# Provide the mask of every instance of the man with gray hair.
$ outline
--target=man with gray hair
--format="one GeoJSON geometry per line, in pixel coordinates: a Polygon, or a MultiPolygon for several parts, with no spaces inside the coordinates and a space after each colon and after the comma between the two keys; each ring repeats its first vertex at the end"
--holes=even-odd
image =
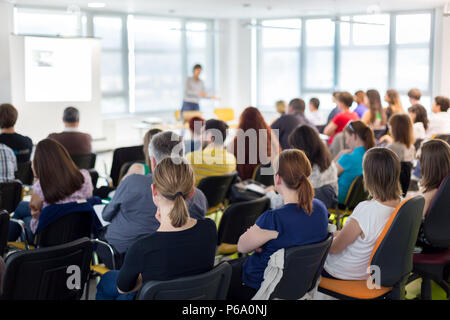
{"type": "MultiPolygon", "coordinates": [[[[152,174],[145,175],[137,174],[131,174],[121,181],[111,201],[104,209],[102,213],[102,218],[106,221],[110,222],[104,234],[103,238],[116,249],[119,254],[124,255],[130,246],[140,237],[149,235],[155,232],[159,227],[159,223],[155,216],[157,209],[154,203],[151,188],[153,181],[152,174]]],[[[184,155],[184,145],[181,137],[173,132],[166,131],[157,134],[153,136],[148,146],[150,162],[148,164],[153,171],[158,163],[163,159],[167,157],[171,157],[175,160],[184,155]]],[[[193,195],[187,202],[188,209],[191,217],[195,219],[203,219],[207,210],[208,204],[205,196],[199,189],[195,188],[193,195]]]]}
{"type": "Polygon", "coordinates": [[[90,153],[92,149],[91,145],[92,139],[91,135],[78,131],[79,121],[79,111],[74,107],[67,107],[64,111],[63,116],[64,128],[63,132],[59,133],[53,133],[48,136],[48,138],[53,139],[57,141],[63,145],[71,155],[77,155],[86,154],[90,153]]]}

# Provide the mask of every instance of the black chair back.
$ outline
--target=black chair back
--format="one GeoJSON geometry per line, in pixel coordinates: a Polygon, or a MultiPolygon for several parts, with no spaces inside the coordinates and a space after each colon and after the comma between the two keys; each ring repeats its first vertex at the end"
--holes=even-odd
{"type": "Polygon", "coordinates": [[[0,210],[6,210],[10,213],[14,212],[17,206],[22,199],[22,184],[17,181],[12,181],[8,182],[0,183],[0,210]]]}
{"type": "Polygon", "coordinates": [[[145,156],[143,150],[143,145],[138,145],[140,146],[136,146],[120,148],[114,150],[110,176],[112,180],[115,187],[117,187],[119,180],[120,169],[124,163],[129,162],[141,161],[145,161],[145,156]]]}
{"type": "Polygon", "coordinates": [[[329,234],[325,240],[318,243],[301,246],[297,246],[285,249],[283,275],[276,287],[271,295],[271,299],[277,298],[278,299],[295,300],[299,299],[312,289],[313,289],[321,273],[333,239],[333,235],[329,234]]]}
{"type": "Polygon", "coordinates": [[[418,149],[419,151],[419,147],[420,149],[422,142],[425,140],[423,139],[416,139],[415,143],[414,141],[414,146],[417,152],[418,149]]]}
{"type": "Polygon", "coordinates": [[[361,202],[367,200],[369,196],[368,192],[364,189],[363,175],[359,175],[361,176],[356,177],[352,183],[350,187],[346,198],[345,205],[348,209],[352,210],[361,202]]]}
{"type": "Polygon", "coordinates": [[[386,135],[388,131],[386,126],[386,128],[381,129],[373,130],[375,139],[378,141],[382,136],[386,135]]]}
{"type": "Polygon", "coordinates": [[[0,257],[2,257],[5,252],[7,246],[8,234],[10,217],[8,212],[6,210],[2,210],[1,212],[0,210],[0,257]]]}
{"type": "Polygon", "coordinates": [[[409,275],[413,267],[413,252],[416,242],[422,218],[422,214],[425,200],[422,196],[417,196],[406,200],[394,211],[382,232],[374,247],[370,264],[372,266],[378,266],[381,272],[380,277],[380,285],[386,287],[391,287],[402,281],[405,277],[409,275]]]}
{"type": "Polygon", "coordinates": [[[232,267],[228,262],[222,262],[210,271],[202,274],[186,277],[165,281],[150,281],[145,283],[137,295],[136,300],[225,300],[228,290],[231,277],[232,267]]]}
{"type": "Polygon", "coordinates": [[[74,212],[63,216],[47,226],[44,229],[37,233],[37,240],[36,242],[39,247],[48,247],[62,244],[76,240],[85,237],[91,238],[93,217],[92,216],[92,211],[81,211],[79,212],[74,212]]]}
{"type": "Polygon", "coordinates": [[[411,173],[413,165],[411,162],[401,162],[400,181],[401,187],[402,189],[403,197],[405,196],[409,188],[410,183],[411,179],[411,173]]]}
{"type": "Polygon", "coordinates": [[[431,203],[424,220],[423,225],[423,229],[425,237],[430,243],[432,246],[442,248],[450,248],[450,177],[450,173],[442,182],[431,203]]]}
{"type": "Polygon", "coordinates": [[[3,283],[3,294],[1,298],[4,300],[77,300],[81,298],[85,284],[88,278],[90,263],[92,257],[93,245],[88,238],[83,238],[69,243],[57,246],[24,251],[18,251],[10,255],[6,262],[6,271],[3,283]]]}
{"type": "Polygon", "coordinates": [[[95,168],[96,158],[96,154],[94,153],[87,153],[89,154],[70,155],[73,161],[78,167],[80,169],[85,169],[87,170],[95,168]]]}
{"type": "Polygon", "coordinates": [[[265,186],[269,186],[274,185],[273,176],[274,178],[273,172],[273,168],[271,169],[267,169],[271,167],[271,163],[267,163],[269,164],[264,164],[258,165],[255,169],[252,179],[265,185],[265,186]],[[262,174],[262,171],[264,167],[264,170],[270,170],[271,174],[262,174]]]}
{"type": "Polygon", "coordinates": [[[18,170],[15,173],[15,178],[19,180],[25,185],[31,185],[33,184],[34,176],[31,165],[31,161],[27,161],[25,162],[18,162],[17,165],[18,170]]]}
{"type": "Polygon", "coordinates": [[[240,236],[250,227],[254,224],[258,217],[270,207],[270,199],[266,197],[263,197],[258,199],[249,201],[234,203],[229,206],[222,215],[218,230],[218,244],[224,243],[231,244],[237,244],[240,236]]]}
{"type": "Polygon", "coordinates": [[[96,189],[98,180],[99,179],[99,175],[97,171],[94,169],[89,169],[88,171],[90,175],[93,187],[95,188],[93,189],[96,189]]]}
{"type": "Polygon", "coordinates": [[[218,205],[224,201],[227,195],[231,185],[237,176],[236,172],[230,174],[217,176],[211,176],[203,178],[199,183],[197,187],[199,189],[204,193],[207,200],[209,208],[213,207],[218,205]]]}

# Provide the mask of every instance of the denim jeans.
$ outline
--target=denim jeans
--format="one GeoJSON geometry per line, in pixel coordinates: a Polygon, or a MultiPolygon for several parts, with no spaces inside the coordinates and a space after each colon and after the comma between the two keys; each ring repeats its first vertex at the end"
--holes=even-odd
{"type": "Polygon", "coordinates": [[[134,300],[136,293],[122,294],[119,293],[117,287],[117,280],[120,270],[113,270],[106,273],[102,276],[100,281],[97,286],[96,300],[134,300]]]}
{"type": "MultiPolygon", "coordinates": [[[[25,230],[28,241],[31,242],[33,241],[34,235],[31,231],[30,226],[31,218],[32,220],[31,211],[29,206],[29,202],[23,201],[18,204],[18,205],[14,212],[13,219],[22,220],[25,224],[25,230]]],[[[11,222],[9,226],[8,241],[15,241],[20,236],[21,230],[19,225],[15,222],[11,222]]]]}

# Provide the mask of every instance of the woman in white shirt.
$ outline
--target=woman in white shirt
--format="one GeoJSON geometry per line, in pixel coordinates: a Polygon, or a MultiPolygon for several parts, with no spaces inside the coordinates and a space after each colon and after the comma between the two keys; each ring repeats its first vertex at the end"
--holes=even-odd
{"type": "Polygon", "coordinates": [[[324,266],[322,276],[345,280],[366,280],[369,276],[368,269],[372,251],[377,240],[396,207],[401,203],[400,170],[400,163],[397,156],[390,150],[386,148],[373,148],[365,153],[363,164],[363,174],[365,187],[374,199],[359,203],[341,231],[336,231],[330,251],[324,266]]]}
{"type": "Polygon", "coordinates": [[[421,105],[420,104],[416,104],[408,108],[408,112],[412,122],[413,122],[413,126],[414,136],[416,140],[418,139],[422,140],[426,138],[426,132],[428,128],[429,121],[427,116],[427,112],[425,108],[421,105]]]}

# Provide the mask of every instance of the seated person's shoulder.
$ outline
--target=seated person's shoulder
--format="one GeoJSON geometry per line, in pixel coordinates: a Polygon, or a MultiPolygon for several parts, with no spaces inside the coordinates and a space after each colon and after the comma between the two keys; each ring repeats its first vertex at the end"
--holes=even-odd
{"type": "Polygon", "coordinates": [[[313,212],[323,212],[328,213],[327,209],[324,203],[320,200],[316,198],[314,198],[313,201],[313,212]]]}

